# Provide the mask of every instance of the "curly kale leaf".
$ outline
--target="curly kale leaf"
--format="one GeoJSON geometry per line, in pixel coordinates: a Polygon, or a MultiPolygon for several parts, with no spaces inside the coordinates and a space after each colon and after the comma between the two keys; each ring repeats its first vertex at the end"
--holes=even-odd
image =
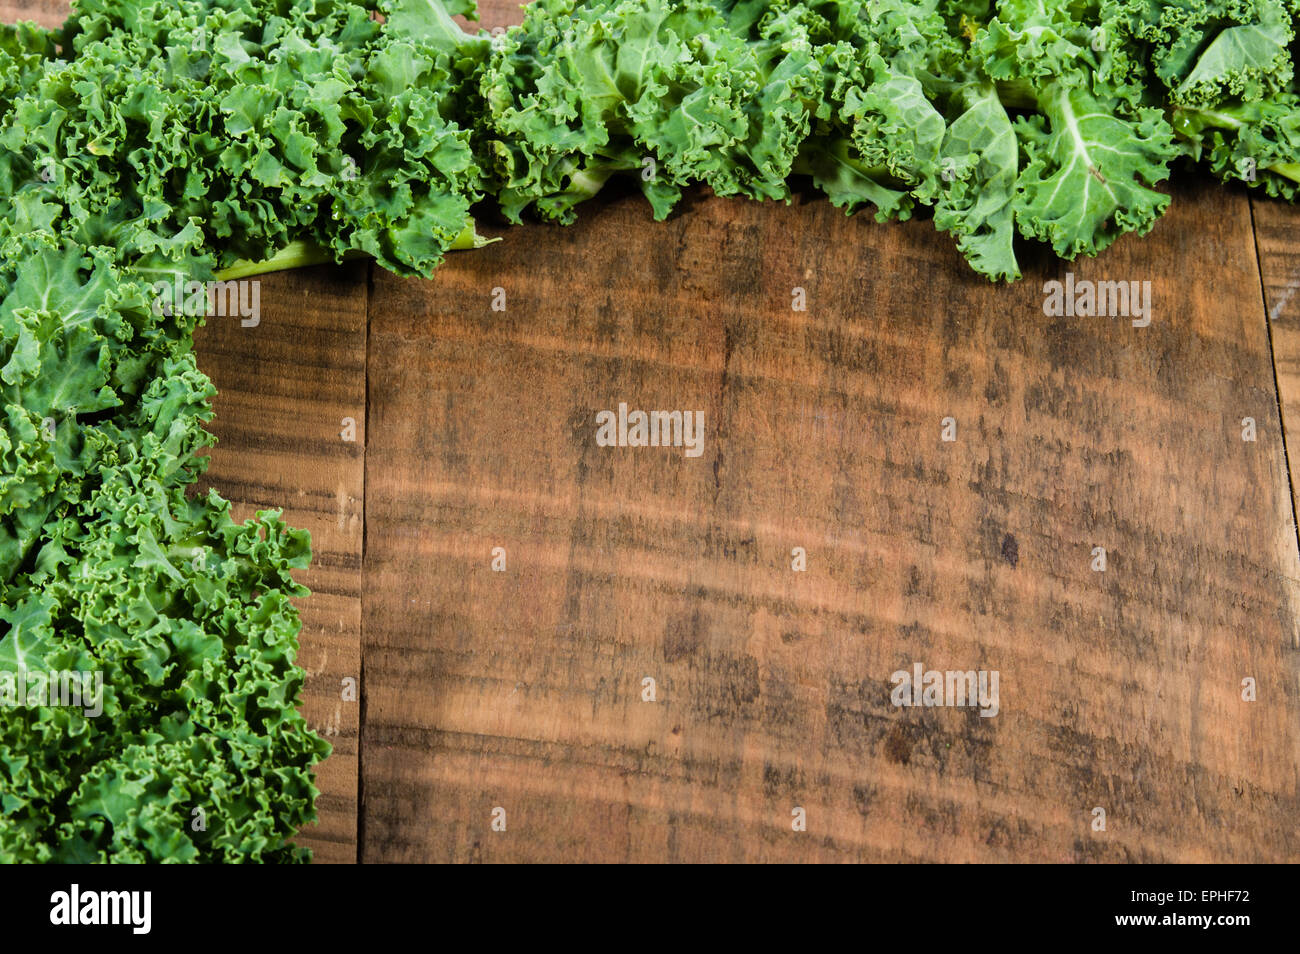
{"type": "Polygon", "coordinates": [[[303,675],[295,662],[298,616],[289,599],[306,593],[289,574],[309,560],[306,533],[287,529],[272,512],[240,526],[229,519],[229,505],[215,496],[187,498],[193,452],[209,440],[200,425],[210,414],[211,385],[188,353],[165,362],[133,411],[99,430],[97,461],[86,475],[81,499],[62,501],[50,518],[30,568],[0,588],[0,693],[13,692],[20,672],[102,673],[102,695],[85,694],[82,706],[0,705],[0,862],[296,861],[306,857],[287,840],[315,814],[310,768],[329,752],[295,710],[303,675]]]}
{"type": "Polygon", "coordinates": [[[0,404],[6,425],[0,433],[0,577],[7,580],[27,556],[47,515],[63,493],[75,493],[76,481],[85,476],[103,448],[98,433],[109,419],[135,406],[166,360],[187,348],[195,319],[160,314],[143,279],[125,276],[102,249],[89,252],[72,245],[57,247],[30,242],[18,246],[20,259],[11,270],[0,270],[0,404]]]}
{"type": "Polygon", "coordinates": [[[1153,188],[1167,178],[1170,163],[1177,156],[1172,129],[1158,110],[1142,107],[1129,111],[1125,97],[1103,98],[1084,87],[1053,82],[1038,95],[1042,114],[1017,120],[1017,131],[1029,160],[1019,178],[1015,207],[1017,224],[1022,234],[1048,242],[1057,254],[1068,259],[1080,253],[1096,254],[1125,232],[1147,232],[1169,204],[1169,197],[1153,188]]]}
{"type": "Polygon", "coordinates": [[[790,195],[786,181],[810,117],[800,91],[811,84],[816,74],[806,44],[785,36],[749,43],[729,31],[719,10],[703,0],[621,0],[608,4],[577,5],[571,0],[542,0],[527,7],[524,23],[496,41],[481,83],[486,112],[480,130],[492,160],[498,201],[513,222],[529,207],[548,218],[571,223],[575,205],[597,192],[613,173],[635,171],[658,219],[666,216],[691,182],[704,182],[720,194],[782,199],[790,195]]]}
{"type": "Polygon", "coordinates": [[[1201,160],[1219,177],[1262,189],[1268,194],[1294,201],[1300,193],[1300,96],[1291,93],[1256,102],[1238,103],[1202,109],[1183,107],[1174,111],[1174,128],[1187,142],[1194,156],[1201,160]]]}
{"type": "Polygon", "coordinates": [[[954,234],[959,249],[977,272],[995,280],[1015,281],[1021,275],[1012,244],[1016,233],[1014,200],[1017,188],[1020,149],[1014,126],[992,83],[967,94],[967,108],[950,124],[946,132],[941,156],[946,184],[935,203],[935,228],[954,234]]]}
{"type": "Polygon", "coordinates": [[[308,241],[332,250],[336,257],[365,252],[396,273],[428,275],[465,227],[481,178],[448,92],[451,58],[430,45],[396,41],[361,3],[208,2],[197,0],[143,4],[100,0],[80,5],[60,36],[73,57],[44,60],[0,121],[0,237],[51,230],[86,246],[110,246],[125,264],[153,267],[178,265],[196,273],[237,261],[267,259],[294,241],[308,241]]]}

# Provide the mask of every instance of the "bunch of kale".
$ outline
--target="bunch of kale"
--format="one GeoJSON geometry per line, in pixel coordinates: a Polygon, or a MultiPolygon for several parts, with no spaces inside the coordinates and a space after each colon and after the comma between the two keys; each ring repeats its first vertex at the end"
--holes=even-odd
{"type": "Polygon", "coordinates": [[[527,8],[524,23],[499,39],[476,80],[484,107],[469,117],[490,190],[513,220],[526,208],[562,222],[615,171],[635,170],[658,219],[665,216],[689,183],[704,182],[723,195],[787,199],[793,177],[804,175],[849,213],[870,206],[881,221],[931,206],[936,227],[951,234],[974,269],[993,279],[1017,279],[1016,236],[1048,243],[1062,257],[1098,253],[1124,232],[1147,232],[1170,200],[1155,188],[1182,156],[1203,161],[1215,173],[1293,199],[1300,184],[1300,114],[1294,70],[1296,0],[1001,0],[599,0],[540,0],[527,8]]]}

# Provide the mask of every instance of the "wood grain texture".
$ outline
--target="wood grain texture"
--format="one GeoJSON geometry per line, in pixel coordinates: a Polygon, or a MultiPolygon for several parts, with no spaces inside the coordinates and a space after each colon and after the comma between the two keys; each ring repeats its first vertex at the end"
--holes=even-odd
{"type": "Polygon", "coordinates": [[[0,0],[0,22],[11,23],[22,21],[32,21],[48,29],[60,26],[67,16],[70,5],[66,0],[0,0]]]}
{"type": "Polygon", "coordinates": [[[377,272],[371,307],[363,860],[375,861],[1296,860],[1300,739],[1295,580],[1300,579],[1247,200],[1214,186],[1190,184],[1152,235],[1071,267],[1080,278],[1151,280],[1157,319],[1142,330],[1115,318],[1045,319],[1041,284],[1067,267],[1041,258],[1015,287],[985,285],[924,222],[892,227],[845,218],[823,202],[787,207],[702,198],[683,216],[655,225],[638,198],[603,204],[570,230],[526,225],[492,248],[451,259],[433,282],[401,282],[377,272]],[[890,704],[890,674],[920,661],[929,669],[999,669],[1003,710],[992,720],[958,709],[897,709],[890,704]],[[703,409],[707,452],[596,447],[594,414],[625,401],[633,408],[703,409]],[[1239,420],[1257,419],[1262,439],[1243,443],[1239,420]],[[809,571],[790,571],[793,546],[807,547],[809,571]],[[1090,571],[1092,547],[1108,548],[1108,571],[1090,571]],[[1240,680],[1258,680],[1259,702],[1241,702],[1240,680]],[[941,418],[958,420],[958,441],[940,441],[941,418]],[[792,287],[807,289],[808,312],[791,311],[792,287]],[[658,680],[658,702],[640,700],[644,676],[658,680]],[[491,572],[492,547],[507,549],[507,572],[491,572]],[[808,810],[808,832],[791,831],[793,807],[808,810]],[[492,288],[506,289],[508,311],[489,310],[492,288]],[[1090,831],[1094,806],[1107,810],[1108,831],[1090,831]],[[506,808],[507,832],[489,830],[494,807],[506,808]]]}
{"type": "Polygon", "coordinates": [[[334,753],[317,768],[319,823],[304,830],[297,842],[312,848],[319,862],[355,862],[357,853],[358,703],[342,701],[342,679],[360,680],[365,414],[367,265],[356,263],[342,268],[316,268],[261,277],[261,323],[245,329],[237,318],[213,318],[195,335],[199,363],[218,388],[211,430],[218,439],[202,489],[211,486],[232,502],[236,519],[245,519],[259,509],[282,508],[288,524],[311,531],[313,558],[309,569],[294,574],[313,594],[298,602],[303,622],[299,662],[306,670],[302,710],[311,727],[334,745],[334,753]],[[356,422],[352,441],[343,440],[344,417],[356,422]]]}
{"type": "Polygon", "coordinates": [[[1277,389],[1282,410],[1283,425],[1288,438],[1290,474],[1295,510],[1300,511],[1300,410],[1300,208],[1283,202],[1260,199],[1252,202],[1260,269],[1270,327],[1277,389]]]}

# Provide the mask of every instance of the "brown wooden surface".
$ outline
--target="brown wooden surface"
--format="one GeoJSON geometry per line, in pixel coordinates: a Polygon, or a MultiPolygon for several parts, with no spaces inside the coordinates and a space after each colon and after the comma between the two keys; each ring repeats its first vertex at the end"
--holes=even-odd
{"type": "Polygon", "coordinates": [[[490,248],[451,257],[432,282],[405,281],[358,267],[265,277],[260,327],[215,322],[198,339],[202,364],[220,388],[210,482],[242,511],[273,505],[314,534],[313,597],[303,602],[307,718],[337,746],[320,773],[322,823],[302,836],[322,861],[525,860],[1298,860],[1300,795],[1300,565],[1282,424],[1300,428],[1300,250],[1295,209],[1256,200],[1241,193],[1181,176],[1170,212],[1149,235],[1068,265],[1040,255],[1014,287],[985,285],[926,222],[887,226],[844,217],[821,201],[786,206],[702,198],[665,224],[634,197],[595,201],[570,230],[529,224],[490,248]],[[933,669],[999,669],[1002,712],[991,720],[957,709],[897,709],[889,704],[889,674],[918,660],[933,669]],[[1152,280],[1156,319],[1145,329],[1111,318],[1044,318],[1042,283],[1069,270],[1081,278],[1152,280]],[[705,453],[596,447],[593,414],[618,405],[705,411],[705,453]],[[340,679],[363,673],[363,705],[339,704],[340,679]],[[342,416],[358,419],[358,443],[339,441],[342,416]],[[789,570],[793,546],[808,549],[808,572],[789,570]],[[1093,546],[1108,548],[1108,571],[1089,570],[1093,546]],[[940,442],[940,420],[957,418],[958,441],[940,442]],[[1258,680],[1258,702],[1240,701],[1244,676],[1258,680]],[[807,289],[808,312],[790,310],[793,286],[807,289]],[[792,807],[807,809],[808,831],[791,831],[792,807]],[[643,677],[657,679],[658,701],[641,702],[643,677]],[[1257,420],[1258,442],[1239,439],[1245,416],[1257,420]],[[507,549],[507,572],[490,570],[494,546],[507,549]],[[1095,806],[1107,810],[1107,832],[1090,830],[1095,806]],[[494,287],[506,289],[506,312],[489,309],[494,287]],[[506,809],[507,831],[490,830],[495,807],[506,809]]]}
{"type": "Polygon", "coordinates": [[[1213,185],[1186,187],[1154,235],[1072,267],[1080,277],[1150,277],[1160,312],[1149,329],[1110,319],[1044,319],[1041,283],[1066,267],[1043,260],[1015,287],[993,287],[970,275],[924,223],[888,228],[845,218],[822,202],[790,208],[711,200],[660,226],[636,198],[605,205],[569,230],[534,227],[493,248],[452,259],[432,283],[376,276],[372,299],[367,506],[364,860],[1278,860],[1297,857],[1296,548],[1247,201],[1213,185]],[[633,407],[704,409],[709,426],[706,456],[594,446],[594,413],[626,401],[633,407]],[[889,675],[917,661],[935,669],[999,669],[1004,710],[989,721],[962,710],[892,708],[889,675]],[[1242,677],[1259,680],[1260,702],[1239,701],[1242,677]],[[1261,441],[1241,442],[1241,417],[1257,418],[1261,441]],[[809,551],[808,573],[790,572],[791,547],[809,551]],[[508,572],[490,572],[491,547],[507,548],[508,572]],[[792,286],[807,288],[809,312],[791,312],[792,286]],[[808,809],[809,832],[790,831],[792,807],[808,809]],[[1108,572],[1088,568],[1095,545],[1109,549],[1108,572]],[[639,700],[645,675],[659,681],[659,702],[639,700]],[[943,417],[957,418],[957,443],[938,440],[943,417]],[[506,288],[508,311],[490,312],[490,289],[506,288]],[[1108,832],[1090,832],[1093,807],[1107,809],[1108,832]],[[489,830],[493,807],[507,809],[507,832],[489,830]]]}
{"type": "Polygon", "coordinates": [[[1300,511],[1300,495],[1295,494],[1300,485],[1300,425],[1300,208],[1283,202],[1263,200],[1251,200],[1261,273],[1271,337],[1277,389],[1282,410],[1283,424],[1292,439],[1288,442],[1291,485],[1296,508],[1300,511]]]}
{"type": "Polygon", "coordinates": [[[66,0],[0,0],[0,22],[13,23],[20,21],[33,21],[46,28],[54,28],[60,25],[67,15],[69,4],[66,0]]]}

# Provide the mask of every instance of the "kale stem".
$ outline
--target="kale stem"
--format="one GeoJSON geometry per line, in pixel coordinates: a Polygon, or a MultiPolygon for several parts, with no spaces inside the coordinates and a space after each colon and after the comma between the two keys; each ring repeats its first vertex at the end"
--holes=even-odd
{"type": "MultiPolygon", "coordinates": [[[[337,259],[334,252],[314,242],[306,240],[297,240],[287,245],[270,258],[256,262],[241,259],[215,273],[217,280],[226,281],[279,271],[332,262],[337,259]]],[[[501,239],[479,236],[471,219],[449,247],[449,250],[467,250],[481,248],[501,239]]],[[[344,261],[365,256],[365,252],[351,251],[343,255],[344,261]]]]}
{"type": "Polygon", "coordinates": [[[302,240],[290,243],[268,259],[256,262],[245,260],[239,260],[228,267],[217,271],[216,278],[222,281],[244,278],[261,274],[325,263],[333,260],[333,254],[327,249],[313,242],[302,240]]]}
{"type": "Polygon", "coordinates": [[[1299,183],[1300,183],[1300,162],[1280,162],[1267,165],[1264,167],[1270,171],[1299,183]]]}

